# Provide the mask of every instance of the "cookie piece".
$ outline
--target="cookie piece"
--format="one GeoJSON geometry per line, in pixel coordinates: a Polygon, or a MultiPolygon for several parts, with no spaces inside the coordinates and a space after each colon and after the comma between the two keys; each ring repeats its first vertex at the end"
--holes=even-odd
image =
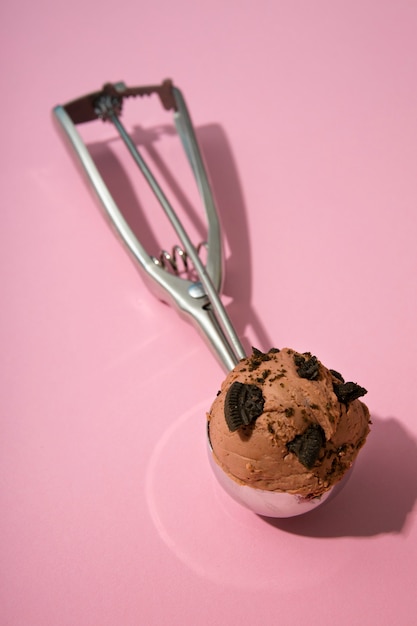
{"type": "Polygon", "coordinates": [[[339,401],[340,402],[347,405],[354,400],[365,395],[368,391],[366,389],[353,382],[345,382],[347,383],[336,384],[338,383],[333,384],[333,389],[339,401]]]}
{"type": "Polygon", "coordinates": [[[297,435],[294,439],[287,444],[287,449],[296,455],[298,459],[307,469],[311,469],[315,463],[319,455],[321,449],[325,442],[324,432],[320,425],[316,424],[311,424],[301,435],[297,435]]]}
{"type": "Polygon", "coordinates": [[[246,426],[253,422],[263,413],[264,403],[264,398],[261,390],[257,385],[241,383],[236,380],[228,390],[225,398],[224,411],[225,417],[228,427],[231,432],[237,430],[242,426],[246,426]]]}
{"type": "Polygon", "coordinates": [[[297,373],[300,377],[305,378],[311,380],[317,380],[319,376],[319,362],[317,358],[309,353],[302,354],[294,354],[294,360],[296,367],[297,373]]]}

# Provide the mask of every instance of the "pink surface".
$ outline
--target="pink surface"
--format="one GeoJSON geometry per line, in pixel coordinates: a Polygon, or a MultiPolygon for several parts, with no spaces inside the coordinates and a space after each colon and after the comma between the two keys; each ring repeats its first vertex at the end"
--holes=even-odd
{"type": "MultiPolygon", "coordinates": [[[[212,2],[55,2],[2,3],[2,114],[1,343],[2,347],[0,495],[1,626],[120,626],[172,624],[414,624],[416,615],[417,529],[416,322],[417,2],[364,0],[351,2],[309,1],[212,2]],[[286,521],[267,521],[249,513],[220,492],[209,470],[204,441],[204,414],[224,375],[195,332],[148,292],[128,257],[101,217],[52,124],[50,108],[119,79],[135,85],[157,82],[170,75],[186,96],[209,167],[222,217],[227,253],[225,303],[245,344],[266,348],[286,345],[316,353],[325,363],[368,388],[367,401],[373,416],[373,432],[343,493],[308,516],[286,521]]],[[[149,155],[178,158],[170,121],[153,101],[136,112],[137,138],[149,155]]],[[[138,176],[138,201],[126,179],[113,177],[120,197],[145,210],[157,225],[138,176]]],[[[180,164],[178,189],[193,203],[194,193],[180,164]]],[[[101,129],[103,139],[116,150],[110,129],[101,129]]],[[[163,232],[164,247],[176,242],[163,232]]],[[[100,154],[99,139],[89,136],[100,154]]],[[[115,159],[102,163],[110,171],[115,159]]]]}

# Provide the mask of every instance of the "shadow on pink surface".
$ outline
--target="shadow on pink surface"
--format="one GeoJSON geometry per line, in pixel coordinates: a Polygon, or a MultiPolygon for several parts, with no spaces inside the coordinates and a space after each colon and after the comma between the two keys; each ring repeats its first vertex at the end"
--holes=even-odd
{"type": "Polygon", "coordinates": [[[315,537],[370,536],[386,533],[407,533],[407,518],[412,511],[417,498],[417,443],[396,418],[382,419],[372,416],[372,429],[365,447],[359,456],[346,487],[337,497],[305,516],[286,520],[276,520],[264,518],[266,522],[289,533],[315,537]]]}
{"type": "Polygon", "coordinates": [[[225,133],[221,126],[213,124],[201,127],[196,131],[203,151],[217,204],[224,233],[230,249],[230,255],[227,259],[226,277],[224,293],[233,298],[229,308],[232,320],[236,320],[236,324],[244,346],[248,354],[252,351],[252,347],[243,334],[245,327],[251,329],[251,335],[256,336],[257,346],[263,349],[269,349],[274,343],[252,304],[252,290],[253,286],[251,245],[245,203],[238,171],[234,160],[232,151],[225,133]]]}
{"type": "MultiPolygon", "coordinates": [[[[261,321],[251,305],[252,295],[251,251],[248,225],[242,190],[235,162],[225,133],[219,125],[213,124],[195,129],[203,153],[220,217],[223,238],[227,241],[229,253],[226,265],[224,294],[233,300],[226,305],[232,320],[247,352],[251,352],[251,345],[243,336],[246,328],[250,327],[259,347],[268,348],[273,345],[261,321]]],[[[95,163],[115,200],[134,233],[150,254],[157,256],[162,246],[156,235],[159,216],[146,211],[123,165],[111,148],[112,141],[102,141],[88,146],[95,163]]],[[[176,135],[174,127],[169,124],[146,129],[136,125],[130,137],[141,150],[157,177],[175,200],[175,207],[179,206],[201,240],[207,237],[203,209],[196,210],[175,174],[175,163],[167,164],[157,145],[164,137],[176,135]]],[[[137,177],[141,184],[141,176],[138,170],[137,177]]]]}

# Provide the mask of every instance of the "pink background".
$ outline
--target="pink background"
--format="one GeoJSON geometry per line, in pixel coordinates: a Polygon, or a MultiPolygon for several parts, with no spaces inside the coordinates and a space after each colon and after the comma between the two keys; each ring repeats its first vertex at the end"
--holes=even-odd
{"type": "MultiPolygon", "coordinates": [[[[417,1],[192,0],[133,2],[39,0],[35,3],[6,0],[1,9],[2,116],[1,169],[1,455],[0,460],[1,626],[101,626],[241,624],[414,624],[416,615],[417,531],[416,319],[417,1]],[[50,108],[101,87],[104,82],[122,80],[132,85],[158,82],[169,75],[185,94],[209,168],[222,217],[227,255],[225,302],[245,345],[290,347],[314,352],[326,363],[367,388],[374,429],[341,496],[306,517],[279,522],[262,520],[233,502],[215,485],[205,454],[204,415],[224,374],[193,329],[147,291],[135,268],[101,216],[51,122],[50,108]]],[[[125,119],[151,161],[178,156],[170,119],[152,99],[125,119]]],[[[102,166],[113,173],[117,193],[135,209],[143,209],[158,232],[162,222],[137,175],[135,193],[109,157],[102,166]]],[[[111,128],[85,129],[98,154],[117,154],[111,128]]],[[[194,192],[183,165],[178,163],[176,194],[194,202],[194,192]]],[[[162,230],[163,247],[177,242],[162,230]]]]}

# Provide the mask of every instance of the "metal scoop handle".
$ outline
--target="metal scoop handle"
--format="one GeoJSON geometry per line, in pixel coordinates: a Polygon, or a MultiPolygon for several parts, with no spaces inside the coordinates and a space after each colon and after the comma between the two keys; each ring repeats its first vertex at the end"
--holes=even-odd
{"type": "Polygon", "coordinates": [[[78,159],[96,195],[120,238],[136,261],[148,287],[159,298],[175,307],[181,315],[190,320],[199,331],[225,370],[229,372],[245,354],[244,350],[219,296],[222,279],[222,255],[219,220],[206,172],[189,113],[181,92],[169,81],[164,81],[160,86],[129,88],[122,83],[104,85],[103,91],[95,92],[62,106],[58,105],[53,110],[53,114],[78,159]],[[146,251],[133,232],[116,204],[75,125],[98,119],[111,122],[114,126],[153,192],[176,232],[184,251],[194,267],[199,280],[195,281],[182,278],[169,272],[151,256],[146,251]],[[206,266],[202,262],[197,251],[176,213],[153,174],[120,120],[123,102],[126,97],[149,95],[157,93],[165,109],[173,110],[176,127],[195,178],[205,210],[208,226],[207,257],[206,266]]]}

